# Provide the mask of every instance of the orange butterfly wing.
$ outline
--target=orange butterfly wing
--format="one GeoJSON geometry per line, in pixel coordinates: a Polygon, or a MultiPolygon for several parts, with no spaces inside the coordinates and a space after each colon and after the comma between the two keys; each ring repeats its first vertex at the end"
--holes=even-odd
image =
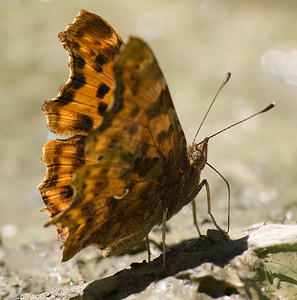
{"type": "MultiPolygon", "coordinates": [[[[163,209],[168,208],[168,219],[177,212],[186,204],[192,200],[199,183],[199,170],[191,167],[187,153],[186,140],[177,116],[163,75],[151,49],[140,39],[132,38],[116,57],[113,69],[115,88],[111,90],[111,104],[97,128],[91,131],[83,141],[86,145],[83,163],[73,169],[74,177],[72,183],[75,193],[71,205],[52,218],[48,224],[57,224],[67,236],[63,246],[63,261],[66,261],[82,249],[90,245],[99,246],[103,255],[116,254],[126,251],[146,236],[153,226],[162,222],[163,209]]],[[[85,131],[74,131],[78,128],[90,128],[94,126],[79,126],[81,118],[77,116],[88,111],[85,104],[74,114],[71,106],[70,112],[62,107],[51,120],[52,110],[46,110],[51,128],[55,128],[57,132],[88,133],[85,131]],[[63,129],[64,118],[68,120],[67,130],[63,129]]],[[[88,14],[82,13],[76,19],[77,24],[85,24],[88,14]]],[[[84,36],[84,30],[78,28],[77,32],[84,36]]],[[[82,93],[87,84],[79,89],[82,93]]],[[[45,153],[50,148],[45,146],[45,153]]]]}
{"type": "MultiPolygon", "coordinates": [[[[85,135],[93,128],[97,127],[111,101],[114,78],[113,72],[114,58],[123,42],[115,30],[103,19],[92,13],[82,10],[71,25],[65,31],[60,33],[59,37],[68,53],[70,58],[70,76],[68,82],[63,85],[57,98],[45,101],[42,107],[47,117],[48,127],[51,131],[59,135],[77,135],[67,140],[52,140],[45,143],[43,147],[43,154],[42,159],[48,167],[43,183],[38,186],[46,207],[43,211],[48,212],[51,218],[65,209],[73,198],[72,177],[78,167],[86,163],[92,163],[90,159],[86,158],[84,153],[85,141],[85,135]]],[[[62,234],[60,239],[64,239],[62,234]]]]}
{"type": "Polygon", "coordinates": [[[99,127],[90,133],[87,138],[87,155],[93,159],[98,159],[97,163],[83,166],[77,170],[74,181],[76,195],[74,200],[64,212],[53,219],[51,223],[59,224],[64,228],[68,228],[68,236],[64,244],[63,260],[67,260],[83,248],[93,244],[97,245],[102,251],[103,255],[122,253],[130,248],[146,236],[153,226],[162,222],[162,213],[164,208],[169,208],[169,218],[186,204],[184,197],[181,205],[176,201],[185,184],[185,178],[189,169],[189,161],[187,157],[185,138],[178,120],[163,76],[153,54],[146,44],[138,39],[132,38],[118,56],[114,67],[116,87],[114,93],[114,101],[99,127]]]}

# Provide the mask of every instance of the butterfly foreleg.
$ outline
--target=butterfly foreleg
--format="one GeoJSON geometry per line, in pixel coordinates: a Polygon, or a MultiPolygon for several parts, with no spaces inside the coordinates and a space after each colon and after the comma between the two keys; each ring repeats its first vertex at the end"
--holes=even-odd
{"type": "Polygon", "coordinates": [[[202,235],[198,225],[197,218],[196,207],[196,203],[194,198],[191,203],[192,204],[192,208],[193,222],[197,230],[199,237],[201,237],[201,235],[202,235]]]}
{"type": "MultiPolygon", "coordinates": [[[[221,232],[222,232],[227,239],[229,239],[229,237],[226,231],[219,226],[214,217],[211,210],[211,200],[210,189],[208,181],[205,179],[203,179],[200,183],[198,187],[198,194],[204,185],[205,186],[207,194],[207,201],[208,211],[207,211],[212,221],[214,226],[221,232]]],[[[196,214],[196,206],[197,205],[193,205],[194,199],[192,202],[192,208],[195,206],[195,208],[193,209],[193,214],[195,212],[195,216],[196,214]]],[[[197,229],[197,219],[195,224],[195,220],[194,222],[197,229]]],[[[196,218],[196,216],[195,217],[193,215],[194,221],[196,218]]]]}

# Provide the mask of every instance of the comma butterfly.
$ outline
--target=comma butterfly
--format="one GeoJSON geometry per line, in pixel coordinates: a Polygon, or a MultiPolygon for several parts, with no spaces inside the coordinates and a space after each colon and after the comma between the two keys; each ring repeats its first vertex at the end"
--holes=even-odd
{"type": "Polygon", "coordinates": [[[42,158],[48,168],[44,179],[39,188],[46,207],[42,209],[50,215],[50,220],[46,225],[57,224],[60,239],[64,242],[63,261],[67,261],[82,249],[91,245],[98,246],[103,256],[125,252],[147,236],[154,225],[162,223],[165,209],[168,220],[185,205],[193,200],[201,188],[200,173],[206,164],[208,138],[198,145],[194,144],[187,149],[186,139],[179,121],[166,83],[152,50],[140,39],[131,37],[126,45],[114,29],[102,18],[92,13],[82,10],[73,22],[59,37],[70,56],[70,78],[62,87],[57,98],[43,102],[43,110],[47,117],[49,130],[59,135],[72,135],[67,139],[56,139],[47,141],[44,145],[42,158]]]}

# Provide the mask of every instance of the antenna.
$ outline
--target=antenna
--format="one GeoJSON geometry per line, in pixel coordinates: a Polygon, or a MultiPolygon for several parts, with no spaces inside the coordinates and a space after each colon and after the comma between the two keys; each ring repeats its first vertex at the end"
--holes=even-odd
{"type": "Polygon", "coordinates": [[[194,144],[200,130],[208,114],[216,99],[222,89],[226,84],[229,80],[231,76],[231,72],[227,72],[227,73],[222,83],[213,99],[206,112],[197,130],[193,140],[192,144],[194,144]]]}
{"type": "MultiPolygon", "coordinates": [[[[225,131],[226,130],[231,128],[252,118],[260,114],[268,111],[273,108],[276,104],[277,103],[273,102],[260,111],[257,112],[244,119],[233,124],[225,128],[210,136],[206,138],[208,140],[213,137],[225,131]]],[[[220,172],[211,165],[210,164],[206,162],[207,165],[211,168],[223,179],[227,186],[228,194],[228,217],[227,224],[228,224],[226,233],[227,232],[228,234],[230,227],[230,215],[231,207],[230,186],[228,182],[220,172]]],[[[205,138],[203,141],[196,145],[196,147],[205,141],[205,138]]]]}
{"type": "Polygon", "coordinates": [[[276,104],[277,103],[273,102],[270,104],[262,110],[257,112],[246,118],[231,125],[225,128],[210,136],[207,138],[209,139],[229,129],[233,127],[250,119],[260,114],[268,111],[273,108],[276,104]]]}

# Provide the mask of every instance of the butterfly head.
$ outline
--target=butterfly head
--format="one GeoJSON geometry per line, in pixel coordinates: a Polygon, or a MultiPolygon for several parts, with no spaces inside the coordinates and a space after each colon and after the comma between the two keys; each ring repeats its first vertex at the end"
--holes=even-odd
{"type": "Polygon", "coordinates": [[[198,169],[201,170],[203,169],[207,161],[207,156],[208,142],[209,138],[206,137],[203,141],[197,144],[194,144],[188,148],[188,154],[190,159],[190,163],[193,167],[198,169]]]}

